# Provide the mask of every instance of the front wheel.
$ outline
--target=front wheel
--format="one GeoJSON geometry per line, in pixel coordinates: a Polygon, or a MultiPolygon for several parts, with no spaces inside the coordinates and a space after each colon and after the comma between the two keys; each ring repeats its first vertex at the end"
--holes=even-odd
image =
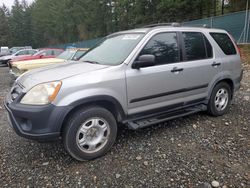
{"type": "Polygon", "coordinates": [[[213,90],[208,104],[208,113],[213,116],[220,116],[225,114],[228,110],[231,103],[232,96],[232,92],[230,86],[225,82],[221,82],[216,85],[213,90]]]}
{"type": "Polygon", "coordinates": [[[68,121],[64,128],[63,133],[63,139],[64,145],[69,154],[76,159],[80,161],[91,160],[102,156],[108,152],[114,143],[116,139],[117,133],[117,124],[113,114],[109,111],[101,107],[94,106],[92,107],[84,108],[78,111],[71,116],[68,121]]]}

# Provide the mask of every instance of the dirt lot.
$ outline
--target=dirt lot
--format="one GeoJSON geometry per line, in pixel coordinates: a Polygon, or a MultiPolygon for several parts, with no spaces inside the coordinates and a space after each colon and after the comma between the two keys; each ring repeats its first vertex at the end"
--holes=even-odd
{"type": "Polygon", "coordinates": [[[0,67],[0,183],[0,187],[112,187],[187,187],[192,188],[194,187],[209,188],[212,181],[217,180],[222,188],[231,187],[250,187],[250,70],[250,66],[244,65],[245,72],[241,90],[237,93],[229,113],[222,117],[214,118],[202,113],[183,118],[178,119],[137,131],[133,131],[124,129],[118,139],[116,144],[111,151],[106,156],[96,160],[88,162],[77,162],[67,155],[64,150],[60,141],[51,143],[39,143],[21,138],[14,133],[7,123],[6,113],[2,104],[5,95],[10,88],[10,80],[7,68],[0,67]]]}

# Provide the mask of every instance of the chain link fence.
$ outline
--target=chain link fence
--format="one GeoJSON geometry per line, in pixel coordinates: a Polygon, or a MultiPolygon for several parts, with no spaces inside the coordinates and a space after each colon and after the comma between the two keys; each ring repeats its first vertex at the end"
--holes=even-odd
{"type": "MultiPolygon", "coordinates": [[[[250,11],[239,11],[241,12],[237,12],[229,14],[213,17],[185,22],[182,23],[182,25],[189,26],[201,26],[205,25],[208,27],[223,29],[227,31],[234,37],[238,44],[243,44],[250,43],[250,34],[249,30],[250,24],[250,11]]],[[[65,49],[74,47],[75,48],[90,48],[94,46],[97,42],[101,40],[101,38],[97,38],[95,39],[87,40],[79,42],[63,44],[59,45],[51,46],[49,47],[60,48],[65,49]]]]}
{"type": "Polygon", "coordinates": [[[250,35],[249,31],[250,23],[250,11],[240,11],[242,12],[237,12],[229,14],[213,17],[185,22],[184,21],[183,25],[190,26],[200,25],[205,25],[209,27],[223,29],[229,32],[235,39],[239,44],[250,43],[250,35]]]}

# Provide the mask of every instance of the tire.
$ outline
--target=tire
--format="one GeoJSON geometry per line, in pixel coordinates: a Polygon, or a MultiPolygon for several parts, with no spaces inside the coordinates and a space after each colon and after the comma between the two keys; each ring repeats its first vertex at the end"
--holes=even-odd
{"type": "Polygon", "coordinates": [[[115,142],[117,135],[117,123],[112,113],[104,108],[96,106],[89,106],[91,107],[84,108],[79,110],[71,116],[69,118],[63,130],[63,140],[64,146],[68,153],[74,158],[79,161],[93,160],[94,159],[100,157],[104,155],[108,152],[115,142]]]}
{"type": "Polygon", "coordinates": [[[213,116],[215,116],[215,117],[224,115],[229,109],[231,103],[232,97],[232,91],[230,86],[225,82],[220,82],[215,86],[213,90],[207,107],[208,107],[208,113],[213,116]],[[223,103],[224,100],[224,105],[223,103]]]}

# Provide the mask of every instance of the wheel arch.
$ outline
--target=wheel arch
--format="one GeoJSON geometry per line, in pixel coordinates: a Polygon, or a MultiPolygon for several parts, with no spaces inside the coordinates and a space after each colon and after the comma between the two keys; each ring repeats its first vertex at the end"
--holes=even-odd
{"type": "Polygon", "coordinates": [[[87,106],[99,106],[104,108],[110,111],[114,116],[117,121],[118,122],[122,122],[123,118],[124,120],[126,116],[126,114],[120,103],[113,97],[105,95],[98,95],[100,96],[96,96],[90,97],[76,101],[69,105],[69,106],[73,107],[71,109],[64,118],[63,121],[63,123],[61,129],[61,133],[63,129],[63,128],[69,117],[80,109],[87,106]]]}
{"type": "Polygon", "coordinates": [[[229,78],[231,77],[226,77],[224,78],[217,79],[211,87],[210,91],[209,92],[209,99],[210,99],[212,92],[216,85],[217,85],[222,82],[224,82],[228,84],[230,86],[232,94],[231,92],[231,99],[233,98],[235,85],[234,84],[233,79],[229,78]]]}

